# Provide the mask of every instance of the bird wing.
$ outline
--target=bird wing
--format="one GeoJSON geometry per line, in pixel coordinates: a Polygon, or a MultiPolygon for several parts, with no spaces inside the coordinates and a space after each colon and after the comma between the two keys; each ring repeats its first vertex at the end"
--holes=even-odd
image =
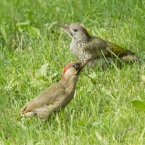
{"type": "Polygon", "coordinates": [[[133,52],[128,50],[126,50],[123,48],[113,43],[104,41],[104,40],[98,37],[92,37],[89,42],[89,45],[87,46],[90,51],[97,52],[98,56],[103,53],[104,56],[107,57],[111,57],[115,54],[117,56],[121,57],[132,53],[133,55],[133,52]]]}
{"type": "Polygon", "coordinates": [[[100,57],[103,51],[104,53],[106,49],[106,42],[102,39],[98,37],[92,36],[91,37],[88,42],[83,45],[82,44],[82,49],[86,51],[95,57],[101,58],[100,57]]]}
{"type": "Polygon", "coordinates": [[[45,106],[45,105],[54,104],[55,101],[57,100],[57,101],[61,99],[63,95],[64,97],[65,93],[66,95],[65,88],[62,82],[61,81],[57,83],[48,88],[43,91],[36,97],[24,106],[21,110],[21,112],[25,113],[28,112],[29,112],[37,108],[45,106]]]}
{"type": "Polygon", "coordinates": [[[87,49],[94,51],[99,50],[97,51],[104,50],[106,47],[106,42],[102,39],[98,37],[92,36],[91,39],[90,38],[88,45],[90,45],[86,47],[89,47],[87,49]]]}
{"type": "Polygon", "coordinates": [[[58,99],[55,100],[53,104],[51,104],[38,108],[34,110],[34,113],[37,114],[38,117],[40,118],[44,118],[50,116],[52,112],[59,111],[61,109],[63,109],[63,106],[61,106],[64,102],[65,96],[64,95],[60,95],[58,99]]]}
{"type": "Polygon", "coordinates": [[[117,56],[123,60],[124,61],[128,62],[133,61],[131,62],[138,61],[139,59],[135,54],[135,53],[129,50],[125,50],[125,49],[113,43],[104,41],[104,40],[98,37],[92,36],[89,41],[89,43],[83,48],[87,51],[88,49],[93,55],[97,57],[98,55],[98,58],[102,57],[102,55],[106,57],[112,58],[113,56],[117,56]]]}
{"type": "Polygon", "coordinates": [[[108,50],[107,56],[110,57],[114,54],[120,57],[121,57],[128,54],[128,51],[121,47],[113,43],[109,42],[107,42],[107,52],[108,50]]]}

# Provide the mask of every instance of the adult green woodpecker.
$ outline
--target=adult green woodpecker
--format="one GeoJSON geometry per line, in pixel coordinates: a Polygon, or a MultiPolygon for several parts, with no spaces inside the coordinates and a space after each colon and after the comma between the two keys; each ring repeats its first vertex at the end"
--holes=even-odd
{"type": "Polygon", "coordinates": [[[45,118],[50,117],[52,113],[59,111],[67,106],[73,98],[74,97],[75,89],[78,77],[79,77],[80,73],[83,68],[90,60],[88,60],[82,63],[78,62],[73,62],[66,65],[64,69],[62,78],[60,81],[53,85],[43,91],[37,96],[28,103],[21,109],[21,113],[25,115],[26,117],[35,116],[39,117],[40,118],[45,118]]]}

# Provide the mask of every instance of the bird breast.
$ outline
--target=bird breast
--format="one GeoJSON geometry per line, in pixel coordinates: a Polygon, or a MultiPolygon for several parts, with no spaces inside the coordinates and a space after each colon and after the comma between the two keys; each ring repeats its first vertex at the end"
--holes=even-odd
{"type": "Polygon", "coordinates": [[[90,52],[85,49],[86,44],[84,43],[76,43],[72,42],[70,46],[71,53],[78,59],[81,61],[84,61],[93,57],[94,55],[95,57],[95,54],[90,52]]]}

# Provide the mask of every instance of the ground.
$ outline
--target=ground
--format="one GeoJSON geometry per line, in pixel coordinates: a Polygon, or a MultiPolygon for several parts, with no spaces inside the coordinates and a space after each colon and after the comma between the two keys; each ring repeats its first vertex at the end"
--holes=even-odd
{"type": "Polygon", "coordinates": [[[77,23],[81,24],[86,27],[90,34],[103,38],[103,39],[117,44],[136,53],[140,58],[145,58],[145,38],[144,34],[145,30],[145,2],[142,0],[122,1],[106,0],[102,1],[98,0],[62,1],[52,1],[42,0],[30,1],[26,0],[24,1],[14,0],[16,1],[1,0],[0,3],[0,81],[0,89],[1,93],[0,102],[1,117],[0,122],[0,144],[35,144],[39,145],[48,144],[79,145],[77,144],[88,145],[104,144],[113,145],[141,145],[145,144],[145,92],[145,83],[142,78],[145,74],[144,67],[144,63],[140,64],[137,63],[132,65],[124,64],[121,69],[114,65],[106,70],[100,71],[86,67],[80,77],[77,84],[75,97],[67,107],[57,115],[52,117],[50,121],[45,121],[35,118],[27,118],[20,116],[20,109],[29,101],[47,87],[60,80],[64,66],[71,61],[78,61],[70,54],[69,45],[71,40],[68,36],[57,24],[62,23],[68,23],[66,24],[77,23]]]}

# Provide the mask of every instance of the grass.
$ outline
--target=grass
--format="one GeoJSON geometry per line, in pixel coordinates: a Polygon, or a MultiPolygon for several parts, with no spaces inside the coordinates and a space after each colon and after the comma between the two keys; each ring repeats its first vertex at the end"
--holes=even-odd
{"type": "Polygon", "coordinates": [[[145,38],[144,34],[145,28],[144,22],[145,18],[145,3],[143,0],[121,1],[108,0],[104,1],[100,0],[60,1],[60,0],[50,2],[46,0],[29,1],[27,0],[21,2],[18,0],[12,1],[0,0],[0,45],[0,81],[1,85],[0,90],[1,93],[0,102],[1,117],[0,122],[0,144],[35,144],[39,145],[48,144],[56,145],[61,144],[80,144],[84,145],[95,144],[109,144],[113,145],[120,144],[133,145],[137,144],[140,145],[145,144],[145,109],[144,104],[145,100],[144,96],[145,92],[145,82],[141,81],[141,76],[145,74],[143,65],[140,69],[140,64],[126,65],[121,69],[115,67],[108,69],[104,72],[93,70],[87,67],[82,73],[77,84],[75,97],[71,103],[62,111],[51,119],[50,122],[40,120],[36,118],[24,118],[20,117],[19,112],[23,105],[46,88],[59,80],[64,66],[71,61],[77,60],[71,54],[69,50],[70,39],[55,23],[62,22],[70,24],[76,22],[85,25],[90,33],[117,44],[127,49],[131,49],[140,57],[145,58],[145,38]],[[141,101],[138,103],[131,103],[135,100],[141,101]]]}

